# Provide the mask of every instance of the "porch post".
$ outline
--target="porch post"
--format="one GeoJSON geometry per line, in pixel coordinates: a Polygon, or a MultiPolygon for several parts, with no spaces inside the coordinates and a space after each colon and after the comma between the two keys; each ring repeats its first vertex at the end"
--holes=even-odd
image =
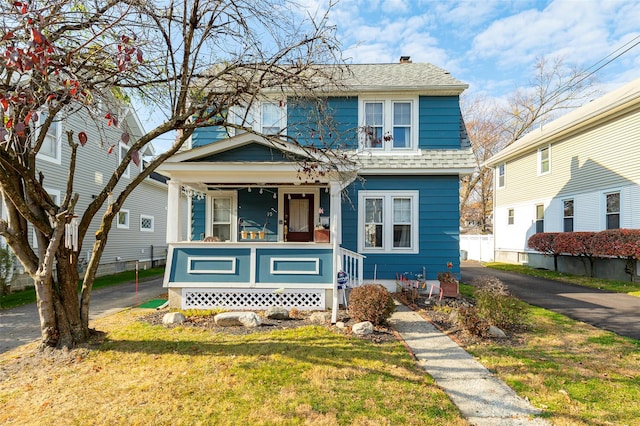
{"type": "Polygon", "coordinates": [[[166,234],[167,244],[180,241],[184,238],[181,234],[182,227],[182,221],[180,205],[180,195],[181,181],[172,179],[168,181],[168,189],[167,220],[167,230],[166,234]]]}
{"type": "Polygon", "coordinates": [[[340,232],[341,226],[340,222],[341,218],[341,210],[340,199],[341,187],[338,182],[330,182],[330,209],[331,213],[330,230],[330,241],[332,241],[333,251],[333,294],[332,317],[331,321],[334,325],[337,321],[337,315],[339,307],[339,298],[337,284],[337,275],[341,266],[342,260],[339,248],[339,245],[341,238],[340,232]]]}

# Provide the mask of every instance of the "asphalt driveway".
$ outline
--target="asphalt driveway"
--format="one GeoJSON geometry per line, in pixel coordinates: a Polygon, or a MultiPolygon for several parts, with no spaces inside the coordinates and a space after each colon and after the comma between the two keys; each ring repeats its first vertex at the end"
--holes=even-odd
{"type": "Polygon", "coordinates": [[[588,288],[556,281],[497,270],[483,267],[478,262],[466,261],[461,264],[462,282],[471,283],[475,277],[486,275],[498,277],[508,288],[513,295],[531,304],[563,314],[569,317],[621,335],[640,340],[640,297],[588,288]]]}
{"type": "MultiPolygon", "coordinates": [[[[138,283],[137,290],[135,282],[131,282],[99,289],[92,291],[90,306],[90,320],[95,319],[144,302],[148,300],[153,299],[166,292],[162,285],[162,276],[155,279],[138,283]]],[[[34,341],[40,337],[40,329],[39,318],[36,303],[0,311],[0,353],[5,352],[18,346],[34,341]]]]}

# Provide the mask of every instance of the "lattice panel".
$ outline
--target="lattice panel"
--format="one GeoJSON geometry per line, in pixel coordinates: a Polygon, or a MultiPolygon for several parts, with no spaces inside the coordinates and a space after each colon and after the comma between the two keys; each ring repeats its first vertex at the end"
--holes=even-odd
{"type": "Polygon", "coordinates": [[[302,310],[325,310],[325,290],[288,289],[278,295],[273,289],[183,289],[182,309],[212,309],[216,308],[235,309],[250,309],[263,310],[273,306],[280,306],[288,309],[295,308],[302,310]]]}

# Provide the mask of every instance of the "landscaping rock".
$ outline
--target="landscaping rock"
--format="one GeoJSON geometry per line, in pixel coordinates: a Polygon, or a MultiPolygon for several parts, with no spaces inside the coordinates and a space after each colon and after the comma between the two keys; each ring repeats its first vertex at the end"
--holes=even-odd
{"type": "Polygon", "coordinates": [[[224,312],[226,313],[217,314],[214,318],[216,325],[224,327],[237,326],[252,327],[256,327],[262,324],[262,318],[254,312],[224,312]]]}
{"type": "Polygon", "coordinates": [[[166,325],[173,324],[180,324],[186,321],[185,317],[182,313],[178,312],[165,313],[162,319],[162,323],[166,325]]]}
{"type": "Polygon", "coordinates": [[[497,327],[492,325],[493,326],[490,326],[487,332],[488,335],[492,337],[501,338],[505,338],[507,337],[503,330],[497,327]]]}
{"type": "Polygon", "coordinates": [[[357,335],[362,336],[367,335],[373,333],[374,330],[372,322],[366,321],[365,322],[361,322],[353,325],[352,328],[352,332],[357,335]]]}
{"type": "Polygon", "coordinates": [[[328,323],[331,319],[331,314],[330,312],[326,312],[322,311],[324,312],[315,312],[311,314],[310,319],[309,317],[310,322],[317,324],[324,324],[328,323]]]}
{"type": "Polygon", "coordinates": [[[289,319],[289,311],[286,309],[282,307],[269,307],[265,312],[265,317],[269,319],[280,320],[285,320],[289,319]]]}
{"type": "Polygon", "coordinates": [[[346,324],[344,322],[340,321],[337,321],[335,325],[338,329],[342,329],[346,328],[346,324]]]}

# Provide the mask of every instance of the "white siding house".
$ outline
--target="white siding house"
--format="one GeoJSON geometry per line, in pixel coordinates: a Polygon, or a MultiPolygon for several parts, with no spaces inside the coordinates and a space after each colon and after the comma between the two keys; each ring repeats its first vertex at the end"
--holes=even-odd
{"type": "MultiPolygon", "coordinates": [[[[126,108],[121,111],[121,121],[118,130],[108,126],[97,127],[95,122],[81,113],[72,114],[55,123],[49,131],[49,136],[37,157],[36,168],[44,176],[44,186],[56,202],[64,198],[70,163],[70,148],[67,143],[67,130],[73,130],[74,140],[83,131],[89,136],[86,145],[78,148],[73,191],[80,194],[75,213],[81,215],[93,199],[102,189],[119,163],[128,146],[121,142],[122,128],[126,129],[131,139],[129,145],[144,133],[134,109],[126,108]]],[[[108,242],[102,257],[98,275],[104,275],[135,268],[136,262],[140,262],[141,268],[164,264],[166,257],[166,229],[167,189],[166,178],[155,173],[137,187],[128,198],[109,234],[108,242]]],[[[95,240],[94,236],[106,207],[103,207],[96,215],[85,237],[79,257],[79,267],[83,267],[90,258],[95,240]]],[[[139,167],[132,162],[116,189],[116,194],[140,172],[144,163],[141,159],[139,167]]],[[[31,279],[22,275],[13,285],[18,288],[31,284],[31,279]]],[[[149,144],[141,157],[153,155],[153,147],[149,144]]],[[[37,243],[31,231],[31,242],[35,249],[37,243]]],[[[44,113],[39,119],[44,121],[44,113]]]]}
{"type": "Polygon", "coordinates": [[[615,228],[640,228],[640,151],[640,78],[526,135],[491,158],[486,164],[495,169],[494,207],[495,261],[526,263],[531,252],[527,247],[527,239],[536,232],[597,231],[615,228]]]}

